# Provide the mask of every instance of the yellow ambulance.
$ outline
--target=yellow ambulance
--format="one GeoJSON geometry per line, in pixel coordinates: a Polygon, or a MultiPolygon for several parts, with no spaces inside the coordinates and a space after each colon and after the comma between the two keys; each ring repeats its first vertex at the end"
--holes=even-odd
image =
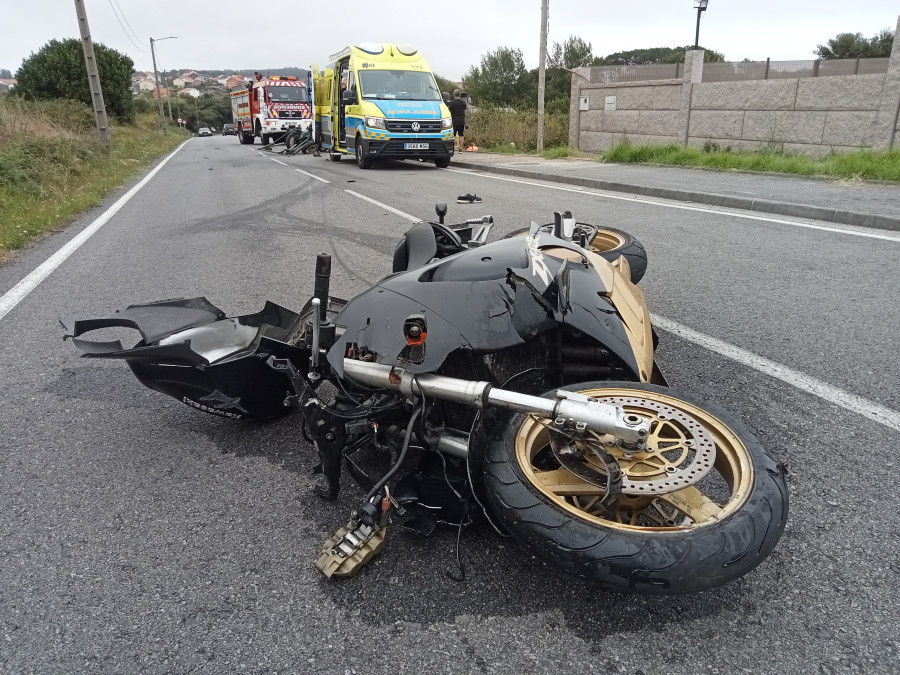
{"type": "Polygon", "coordinates": [[[344,154],[354,153],[359,168],[368,169],[377,159],[428,159],[443,169],[448,166],[454,151],[453,131],[450,114],[445,104],[447,94],[440,91],[429,67],[416,48],[407,45],[362,43],[344,49],[331,57],[326,67],[313,66],[316,134],[321,147],[328,151],[331,161],[339,161],[344,154]]]}

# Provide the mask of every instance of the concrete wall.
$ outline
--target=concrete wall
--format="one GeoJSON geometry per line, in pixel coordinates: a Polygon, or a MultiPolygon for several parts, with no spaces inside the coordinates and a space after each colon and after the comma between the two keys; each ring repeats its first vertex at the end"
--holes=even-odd
{"type": "Polygon", "coordinates": [[[772,149],[791,153],[821,156],[832,152],[868,148],[884,150],[896,147],[900,138],[900,22],[899,18],[887,74],[707,83],[702,82],[702,52],[687,51],[684,79],[592,85],[579,76],[572,77],[572,106],[570,112],[570,145],[584,151],[603,151],[626,139],[633,144],[672,144],[699,146],[709,143],[738,150],[772,149]],[[580,110],[581,97],[588,97],[588,110],[580,110]],[[607,103],[607,97],[615,97],[614,110],[607,103]]]}

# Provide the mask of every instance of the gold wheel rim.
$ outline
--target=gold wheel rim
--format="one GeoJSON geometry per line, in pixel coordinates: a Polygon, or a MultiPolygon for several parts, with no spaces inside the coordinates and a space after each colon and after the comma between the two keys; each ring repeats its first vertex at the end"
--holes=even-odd
{"type": "Polygon", "coordinates": [[[630,456],[619,449],[607,450],[615,456],[625,476],[635,480],[647,478],[647,466],[665,467],[685,459],[683,447],[664,447],[672,438],[670,420],[658,420],[658,413],[644,402],[671,406],[698,422],[715,443],[716,452],[712,470],[695,483],[672,492],[648,495],[621,494],[614,508],[607,510],[600,505],[606,490],[581,478],[549,458],[549,420],[532,415],[525,418],[515,438],[516,461],[529,483],[558,507],[585,521],[631,531],[681,531],[715,524],[737,511],[747,501],[753,481],[753,470],[747,448],[734,431],[711,413],[679,399],[657,392],[617,387],[585,390],[580,393],[603,400],[607,398],[627,397],[630,402],[624,405],[627,412],[651,419],[651,438],[648,442],[648,452],[630,456]],[[660,459],[664,453],[670,453],[669,460],[660,459]]]}
{"type": "Polygon", "coordinates": [[[595,236],[590,243],[590,249],[592,252],[599,253],[615,250],[624,246],[626,242],[624,237],[618,233],[600,228],[597,232],[595,236]]]}

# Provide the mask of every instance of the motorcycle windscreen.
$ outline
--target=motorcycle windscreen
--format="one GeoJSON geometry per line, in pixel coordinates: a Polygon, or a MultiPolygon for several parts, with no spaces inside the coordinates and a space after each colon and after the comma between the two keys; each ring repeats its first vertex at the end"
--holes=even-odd
{"type": "MultiPolygon", "coordinates": [[[[340,375],[344,356],[367,352],[377,362],[392,365],[402,364],[413,373],[436,370],[451,352],[463,348],[479,355],[519,345],[544,332],[566,325],[584,332],[614,352],[637,374],[636,359],[618,314],[606,295],[608,288],[591,264],[543,254],[531,236],[498,241],[445,259],[421,268],[389,277],[350,301],[334,322],[346,330],[327,355],[330,363],[340,375]],[[425,318],[427,335],[421,360],[412,360],[403,328],[405,320],[417,314],[425,318]]],[[[553,239],[554,248],[570,248],[581,261],[581,256],[571,243],[553,239]]]]}

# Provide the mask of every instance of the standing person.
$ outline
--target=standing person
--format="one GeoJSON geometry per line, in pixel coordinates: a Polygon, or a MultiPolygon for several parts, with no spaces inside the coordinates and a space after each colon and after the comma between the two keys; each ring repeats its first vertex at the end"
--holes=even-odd
{"type": "Polygon", "coordinates": [[[459,152],[465,149],[464,139],[465,121],[467,106],[465,99],[461,98],[461,93],[460,89],[454,89],[453,98],[447,105],[451,115],[451,120],[454,132],[455,147],[455,151],[459,152]]]}

